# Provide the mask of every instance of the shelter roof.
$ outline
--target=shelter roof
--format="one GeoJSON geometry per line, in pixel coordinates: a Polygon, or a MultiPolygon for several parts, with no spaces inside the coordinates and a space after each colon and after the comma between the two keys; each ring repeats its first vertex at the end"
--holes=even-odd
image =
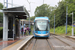
{"type": "Polygon", "coordinates": [[[25,6],[21,6],[19,7],[7,8],[2,9],[4,13],[9,14],[20,16],[23,16],[28,15],[29,17],[29,14],[27,10],[25,10],[27,9],[23,7],[25,6]]]}

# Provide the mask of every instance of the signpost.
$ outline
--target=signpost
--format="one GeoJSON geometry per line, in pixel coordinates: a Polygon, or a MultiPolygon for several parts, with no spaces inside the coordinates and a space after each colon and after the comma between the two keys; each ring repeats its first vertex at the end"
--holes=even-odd
{"type": "Polygon", "coordinates": [[[75,21],[73,21],[73,24],[75,28],[75,21]]]}

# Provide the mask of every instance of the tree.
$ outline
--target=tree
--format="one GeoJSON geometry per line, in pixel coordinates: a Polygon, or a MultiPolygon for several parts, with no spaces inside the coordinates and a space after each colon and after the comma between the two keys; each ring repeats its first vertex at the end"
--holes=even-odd
{"type": "Polygon", "coordinates": [[[56,10],[55,9],[56,19],[56,27],[59,26],[64,25],[66,21],[66,10],[65,3],[66,2],[62,1],[58,3],[58,6],[56,10]]]}
{"type": "MultiPolygon", "coordinates": [[[[3,13],[0,12],[0,23],[3,23],[3,13]]],[[[2,3],[0,3],[0,9],[4,8],[3,7],[2,3]]]]}
{"type": "MultiPolygon", "coordinates": [[[[52,17],[55,13],[56,18],[55,16],[56,20],[55,23],[56,21],[56,27],[59,26],[64,25],[66,22],[66,6],[68,6],[68,25],[71,25],[72,23],[72,16],[70,15],[69,14],[73,12],[74,12],[74,16],[75,14],[75,0],[61,0],[63,1],[59,2],[57,7],[56,10],[52,11],[53,12],[52,15],[52,17]]],[[[74,19],[75,19],[75,18],[74,17],[74,19]]],[[[52,25],[53,25],[53,24],[52,23],[52,25]]]]}
{"type": "Polygon", "coordinates": [[[36,8],[35,13],[35,17],[45,16],[50,17],[50,11],[51,13],[50,6],[46,4],[44,4],[36,8]]]}
{"type": "Polygon", "coordinates": [[[31,16],[33,17],[30,17],[30,19],[32,22],[35,18],[35,16],[31,16]]]}
{"type": "MultiPolygon", "coordinates": [[[[72,23],[72,15],[69,15],[70,13],[74,12],[74,17],[75,15],[75,0],[62,0],[62,1],[58,3],[58,6],[52,7],[46,4],[44,4],[36,8],[35,12],[35,16],[45,16],[49,17],[50,21],[50,26],[53,27],[54,27],[54,13],[55,15],[55,25],[56,27],[60,26],[65,25],[66,21],[66,6],[68,6],[68,26],[69,25],[73,24],[72,23]]],[[[75,21],[75,18],[74,19],[75,21]]]]}
{"type": "MultiPolygon", "coordinates": [[[[69,3],[67,3],[68,5],[67,4],[68,8],[68,14],[72,13],[73,11],[75,16],[75,0],[64,0],[69,3]]],[[[72,20],[72,16],[71,15],[67,16],[70,17],[72,20]]],[[[75,18],[74,19],[75,21],[75,18]]]]}

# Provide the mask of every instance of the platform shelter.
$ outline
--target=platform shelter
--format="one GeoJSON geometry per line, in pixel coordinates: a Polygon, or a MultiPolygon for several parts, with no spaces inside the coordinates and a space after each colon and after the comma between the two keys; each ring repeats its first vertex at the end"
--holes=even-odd
{"type": "Polygon", "coordinates": [[[3,11],[3,39],[4,41],[8,41],[10,39],[14,40],[14,39],[18,33],[19,36],[20,34],[20,29],[21,31],[20,26],[21,22],[20,24],[20,19],[26,19],[28,15],[29,18],[29,13],[27,11],[24,7],[25,6],[21,6],[19,7],[8,8],[2,9],[3,11]],[[16,33],[17,33],[17,34],[16,35],[16,33]]]}

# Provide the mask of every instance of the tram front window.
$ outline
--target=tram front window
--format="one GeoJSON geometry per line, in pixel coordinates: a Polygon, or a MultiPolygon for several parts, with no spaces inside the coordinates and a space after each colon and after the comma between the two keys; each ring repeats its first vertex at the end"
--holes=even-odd
{"type": "Polygon", "coordinates": [[[36,25],[35,28],[36,31],[48,31],[48,21],[46,20],[37,20],[35,24],[36,25]]]}

